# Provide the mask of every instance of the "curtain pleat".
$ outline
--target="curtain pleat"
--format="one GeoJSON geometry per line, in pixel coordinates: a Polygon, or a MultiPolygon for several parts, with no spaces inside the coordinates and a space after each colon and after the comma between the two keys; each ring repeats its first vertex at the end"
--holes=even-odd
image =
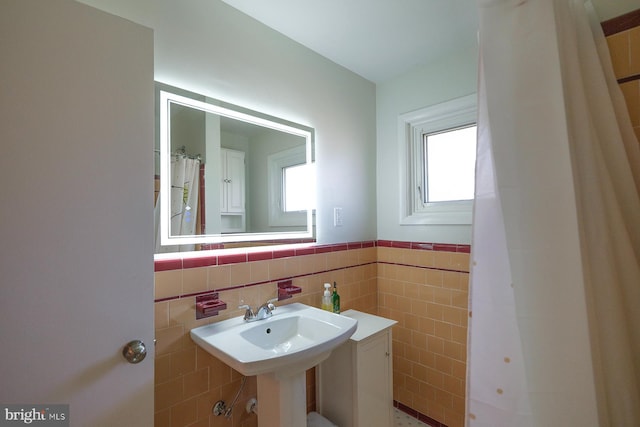
{"type": "MultiPolygon", "coordinates": [[[[200,160],[180,155],[172,157],[170,169],[171,177],[170,202],[170,225],[169,236],[187,236],[197,234],[199,205],[200,171],[200,160]]],[[[160,194],[155,207],[156,247],[156,253],[185,252],[194,251],[195,244],[165,245],[160,245],[160,194]]]]}

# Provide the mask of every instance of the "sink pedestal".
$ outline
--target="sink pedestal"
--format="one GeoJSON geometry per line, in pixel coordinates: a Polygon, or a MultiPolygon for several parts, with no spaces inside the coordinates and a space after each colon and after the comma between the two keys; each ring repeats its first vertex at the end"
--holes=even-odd
{"type": "Polygon", "coordinates": [[[306,372],[304,371],[283,378],[273,373],[257,375],[258,420],[258,427],[302,427],[306,426],[306,372]]]}
{"type": "Polygon", "coordinates": [[[329,357],[332,350],[346,341],[357,329],[357,320],[299,303],[292,303],[278,308],[277,313],[266,319],[254,322],[246,322],[241,316],[194,328],[190,333],[193,340],[202,348],[244,376],[257,376],[258,427],[306,427],[306,371],[329,357]]]}

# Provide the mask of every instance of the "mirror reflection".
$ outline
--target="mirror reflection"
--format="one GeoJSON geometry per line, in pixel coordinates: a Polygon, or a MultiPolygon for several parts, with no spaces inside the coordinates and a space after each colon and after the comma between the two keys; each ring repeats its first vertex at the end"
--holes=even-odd
{"type": "Polygon", "coordinates": [[[315,201],[315,174],[313,170],[313,129],[164,85],[159,86],[157,93],[159,100],[159,146],[158,151],[159,193],[156,199],[156,253],[222,248],[231,244],[274,241],[278,244],[313,240],[312,213],[315,201]]]}

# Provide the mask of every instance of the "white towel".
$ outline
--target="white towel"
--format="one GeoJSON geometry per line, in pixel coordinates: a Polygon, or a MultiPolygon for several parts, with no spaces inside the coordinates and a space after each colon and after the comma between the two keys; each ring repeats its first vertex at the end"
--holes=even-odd
{"type": "Polygon", "coordinates": [[[334,424],[316,412],[310,412],[307,416],[307,427],[339,427],[334,424]]]}

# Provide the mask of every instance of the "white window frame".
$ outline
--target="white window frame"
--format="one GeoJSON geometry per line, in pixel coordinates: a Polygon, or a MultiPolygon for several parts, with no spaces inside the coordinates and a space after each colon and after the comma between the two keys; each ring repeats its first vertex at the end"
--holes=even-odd
{"type": "Polygon", "coordinates": [[[422,184],[423,159],[422,155],[423,137],[424,133],[434,133],[476,124],[477,120],[477,98],[476,93],[400,115],[398,122],[398,139],[400,146],[401,174],[400,225],[467,225],[472,223],[473,200],[451,201],[424,203],[418,189],[422,184]]]}
{"type": "Polygon", "coordinates": [[[296,226],[305,225],[307,220],[307,211],[285,212],[283,204],[284,200],[283,189],[283,168],[307,163],[305,147],[301,146],[284,150],[278,153],[272,154],[267,157],[268,167],[268,176],[269,184],[268,189],[269,211],[269,226],[296,226]]]}

